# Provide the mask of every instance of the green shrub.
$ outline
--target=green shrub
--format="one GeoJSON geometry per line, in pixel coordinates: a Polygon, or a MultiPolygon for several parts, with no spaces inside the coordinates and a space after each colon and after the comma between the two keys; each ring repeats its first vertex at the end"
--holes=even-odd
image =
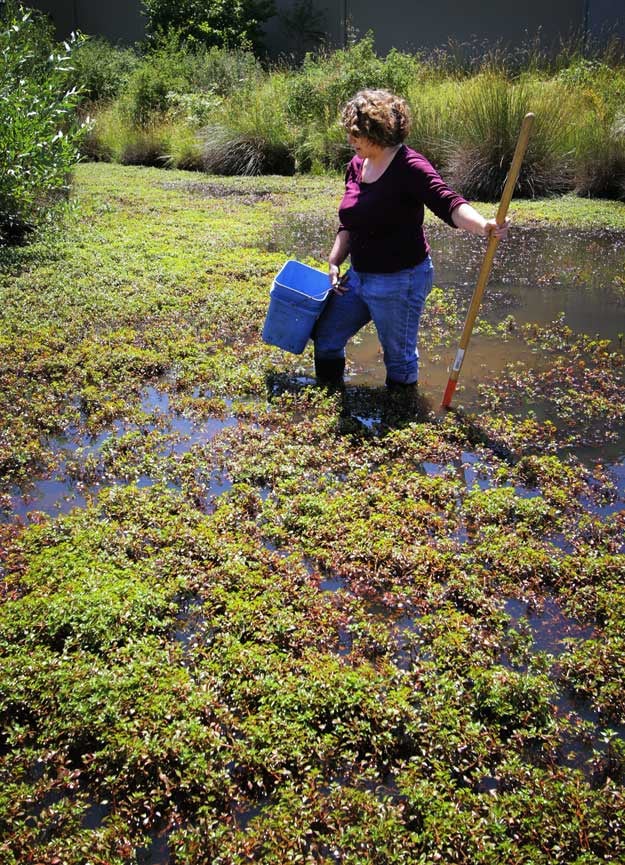
{"type": "Polygon", "coordinates": [[[363,88],[387,88],[404,96],[412,80],[420,74],[422,69],[419,59],[394,50],[384,59],[377,56],[373,43],[373,35],[369,32],[363,39],[348,48],[317,56],[307,55],[300,72],[290,77],[287,97],[287,111],[295,123],[306,123],[312,120],[326,122],[328,117],[335,118],[338,114],[341,105],[363,88]]]}
{"type": "MultiPolygon", "coordinates": [[[[208,90],[220,96],[227,96],[237,91],[244,85],[262,77],[262,68],[252,52],[241,48],[227,49],[215,46],[209,47],[200,45],[193,50],[183,47],[174,52],[189,84],[189,90],[203,92],[208,90]]],[[[161,48],[161,54],[166,52],[161,48]]]]}
{"type": "Polygon", "coordinates": [[[179,34],[171,33],[150,48],[141,61],[160,72],[161,77],[170,83],[171,88],[179,92],[199,92],[210,91],[222,96],[226,96],[238,90],[243,85],[263,75],[260,64],[251,51],[241,48],[223,48],[198,44],[190,44],[182,40],[179,34]]]}
{"type": "Polygon", "coordinates": [[[178,34],[183,41],[193,44],[234,48],[250,44],[260,51],[262,45],[262,24],[276,12],[273,0],[238,0],[234,3],[229,0],[213,0],[209,3],[198,3],[193,0],[184,0],[177,2],[170,0],[143,0],[142,4],[147,18],[148,31],[152,40],[157,42],[171,33],[178,34]]]}
{"type": "MultiPolygon", "coordinates": [[[[48,73],[50,55],[56,50],[53,28],[48,18],[35,10],[28,10],[28,20],[27,25],[19,26],[27,11],[21,3],[10,0],[0,6],[0,28],[4,31],[17,25],[11,34],[12,51],[20,56],[22,73],[40,81],[44,80],[48,73]]],[[[3,65],[7,63],[10,58],[3,56],[3,65]]]]}
{"type": "Polygon", "coordinates": [[[132,125],[140,127],[145,127],[151,124],[159,115],[163,115],[167,110],[169,104],[168,99],[169,93],[185,86],[182,78],[170,79],[159,66],[144,61],[135,71],[130,78],[120,101],[121,111],[132,125]]]}
{"type": "Polygon", "coordinates": [[[176,107],[180,96],[192,94],[198,104],[205,98],[211,99],[217,88],[213,79],[218,78],[223,87],[225,73],[214,56],[209,61],[206,49],[195,52],[180,44],[177,38],[173,37],[158,48],[145,55],[129,76],[120,94],[120,108],[129,123],[135,126],[148,126],[161,119],[172,105],[176,107]]]}
{"type": "Polygon", "coordinates": [[[53,51],[44,62],[39,55],[41,28],[32,14],[21,9],[14,18],[7,20],[0,35],[0,51],[3,61],[0,71],[0,96],[4,120],[0,128],[0,239],[15,238],[23,235],[50,211],[51,207],[68,189],[70,171],[79,158],[78,147],[82,131],[75,121],[75,110],[80,96],[75,88],[68,87],[71,70],[69,66],[75,43],[53,51]]]}
{"type": "Polygon", "coordinates": [[[221,99],[211,91],[181,93],[171,92],[167,94],[167,100],[170,115],[189,124],[190,127],[199,127],[209,125],[221,103],[221,99]]]}
{"type": "Polygon", "coordinates": [[[378,57],[374,49],[372,33],[368,33],[362,40],[345,49],[315,56],[308,54],[300,71],[289,75],[284,96],[286,114],[291,124],[299,129],[297,149],[298,164],[305,168],[316,166],[342,170],[351,153],[345,143],[345,135],[338,122],[340,107],[358,91],[365,88],[385,88],[405,96],[414,80],[423,76],[425,68],[418,57],[392,50],[385,59],[378,57]]]}
{"type": "Polygon", "coordinates": [[[94,38],[86,40],[78,46],[72,57],[74,72],[73,80],[76,87],[80,89],[82,102],[92,103],[114,100],[124,88],[129,78],[139,63],[139,57],[133,49],[116,47],[103,38],[94,38]]]}

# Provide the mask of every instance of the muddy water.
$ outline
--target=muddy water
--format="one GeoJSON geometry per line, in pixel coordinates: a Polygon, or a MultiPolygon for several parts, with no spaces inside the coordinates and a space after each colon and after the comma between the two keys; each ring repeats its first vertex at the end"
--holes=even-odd
{"type": "MultiPolygon", "coordinates": [[[[547,324],[564,314],[564,323],[574,331],[610,339],[617,345],[625,340],[625,234],[621,232],[566,231],[561,229],[513,227],[508,240],[499,246],[480,312],[482,316],[494,324],[510,313],[521,323],[547,324]]],[[[435,282],[438,286],[456,290],[461,302],[463,319],[475,286],[485,247],[484,241],[440,224],[434,224],[427,229],[435,270],[435,282]]],[[[475,408],[476,386],[488,372],[499,372],[507,363],[517,360],[538,362],[538,356],[522,344],[474,334],[463,366],[458,392],[467,408],[475,408]]],[[[283,250],[289,257],[315,256],[323,262],[332,243],[335,229],[334,220],[323,216],[297,215],[275,226],[267,248],[283,250]]],[[[384,370],[374,329],[370,325],[351,346],[348,354],[354,384],[383,384],[384,370]]],[[[433,357],[422,351],[420,363],[421,389],[436,400],[444,388],[460,334],[449,334],[450,350],[446,355],[433,357]]]]}
{"type": "MultiPolygon", "coordinates": [[[[625,233],[619,232],[513,227],[507,242],[500,244],[478,317],[495,326],[510,315],[520,325],[532,323],[542,327],[560,319],[575,333],[609,340],[615,350],[625,345],[625,233]]],[[[545,357],[512,333],[505,339],[474,332],[465,358],[453,404],[470,412],[480,412],[479,385],[496,378],[510,363],[538,371],[547,363],[545,357]]],[[[435,282],[449,297],[457,297],[459,321],[463,322],[475,285],[485,249],[484,241],[436,222],[427,228],[435,269],[435,282]]],[[[332,242],[336,225],[329,217],[303,215],[275,225],[269,245],[274,249],[283,249],[289,257],[315,256],[323,261],[332,242]]],[[[446,346],[432,346],[431,335],[424,329],[421,334],[420,369],[420,392],[434,410],[439,407],[461,334],[461,323],[456,332],[448,333],[446,346]]],[[[348,346],[348,382],[355,386],[382,387],[386,374],[374,326],[369,324],[348,346]]],[[[620,468],[625,458],[625,430],[621,431],[605,453],[579,453],[594,459],[600,456],[620,468]]],[[[549,416],[549,406],[536,398],[531,407],[538,418],[549,416]]]]}
{"type": "MultiPolygon", "coordinates": [[[[548,324],[561,315],[572,330],[611,340],[616,348],[625,341],[625,234],[514,228],[508,241],[500,245],[479,315],[495,324],[511,313],[519,323],[548,324]]],[[[108,439],[129,430],[118,423],[98,437],[70,436],[52,442],[59,459],[59,467],[52,477],[34,483],[28,490],[14,490],[11,497],[12,518],[26,519],[33,510],[56,515],[87,504],[89,497],[98,491],[98,484],[88,487],[68,481],[66,460],[80,454],[81,459],[97,455],[108,439]]],[[[479,385],[503,370],[506,365],[517,362],[536,369],[544,362],[539,353],[512,335],[508,340],[474,333],[462,369],[454,404],[470,411],[480,410],[479,385]]],[[[437,285],[458,295],[462,319],[471,297],[484,251],[484,241],[435,224],[428,229],[437,285]]],[[[148,387],[143,395],[142,410],[155,418],[147,429],[164,428],[169,435],[169,453],[179,455],[212,439],[223,426],[237,423],[233,417],[196,423],[171,412],[167,395],[155,387],[148,387]]],[[[283,250],[287,257],[324,259],[335,232],[334,220],[323,215],[297,214],[275,225],[266,248],[283,250]]],[[[461,333],[449,334],[448,346],[431,348],[427,332],[423,332],[420,362],[420,389],[425,407],[438,408],[461,333]]],[[[369,325],[348,346],[348,383],[355,386],[379,388],[384,384],[385,372],[380,348],[373,325],[369,325]]],[[[600,454],[595,450],[588,454],[593,458],[600,456],[612,467],[621,496],[625,495],[625,431],[600,454]]],[[[217,478],[209,493],[216,496],[225,489],[217,478]]],[[[364,426],[374,423],[365,410],[357,420],[364,426]]],[[[154,483],[151,478],[142,475],[136,481],[140,487],[154,483]]]]}
{"type": "MultiPolygon", "coordinates": [[[[514,231],[508,242],[500,244],[480,314],[493,324],[512,314],[519,323],[548,324],[563,315],[564,324],[577,333],[584,333],[611,340],[615,347],[625,339],[625,236],[607,233],[579,234],[534,229],[514,231]]],[[[429,233],[435,270],[435,282],[439,287],[457,289],[464,318],[478,275],[484,249],[483,241],[449,229],[431,229],[429,233]]],[[[491,375],[501,371],[508,363],[520,361],[537,367],[541,357],[522,342],[473,334],[461,373],[457,398],[470,410],[477,408],[477,385],[491,375]]],[[[375,331],[369,325],[360,342],[354,345],[348,356],[354,367],[354,383],[383,383],[384,372],[375,331]]],[[[420,377],[422,391],[436,400],[444,389],[460,334],[450,334],[450,350],[433,355],[421,350],[420,377]]]]}

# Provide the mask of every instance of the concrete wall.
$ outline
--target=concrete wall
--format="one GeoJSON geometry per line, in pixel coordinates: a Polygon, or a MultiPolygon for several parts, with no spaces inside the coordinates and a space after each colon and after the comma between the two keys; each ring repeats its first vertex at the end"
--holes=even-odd
{"type": "Polygon", "coordinates": [[[556,42],[560,34],[566,34],[575,28],[581,29],[584,18],[584,0],[528,0],[524,3],[508,3],[503,6],[499,0],[482,0],[478,5],[454,0],[397,0],[384,4],[376,0],[347,0],[348,12],[352,23],[362,36],[370,29],[375,33],[376,48],[382,54],[394,47],[405,50],[442,46],[449,40],[460,42],[476,40],[480,43],[519,45],[539,32],[546,44],[556,42]]]}
{"type": "MultiPolygon", "coordinates": [[[[504,43],[512,46],[521,44],[539,31],[547,44],[575,31],[581,33],[586,25],[590,35],[602,37],[611,31],[625,37],[625,0],[527,0],[523,3],[509,3],[502,7],[500,0],[483,0],[478,4],[471,4],[464,0],[366,0],[313,0],[314,7],[322,14],[329,47],[342,47],[345,43],[348,21],[360,36],[373,29],[377,51],[384,54],[393,47],[405,50],[442,46],[452,39],[457,42],[504,43]]],[[[114,42],[132,43],[143,38],[145,29],[140,0],[27,0],[27,4],[50,14],[57,28],[58,37],[63,38],[77,28],[91,35],[102,35],[114,42]]],[[[299,53],[309,47],[300,34],[294,34],[285,28],[281,13],[294,7],[298,0],[276,0],[278,14],[265,25],[267,47],[272,55],[299,53]]]]}
{"type": "Polygon", "coordinates": [[[79,30],[89,35],[98,35],[103,36],[112,42],[129,44],[144,38],[145,32],[145,19],[141,12],[139,0],[107,0],[103,2],[96,0],[25,0],[27,5],[49,14],[55,25],[58,38],[66,38],[72,31],[79,30]]]}
{"type": "Polygon", "coordinates": [[[599,38],[606,38],[613,34],[625,38],[625,0],[589,0],[588,7],[588,30],[590,35],[599,38]]]}
{"type": "MultiPolygon", "coordinates": [[[[483,0],[478,4],[471,4],[463,0],[375,0],[313,0],[315,7],[324,13],[327,23],[328,43],[334,47],[343,47],[347,36],[346,23],[355,29],[356,35],[363,36],[369,29],[374,32],[376,49],[383,55],[393,47],[408,51],[421,48],[430,49],[444,45],[451,39],[457,42],[475,41],[487,44],[501,43],[517,47],[540,33],[542,45],[555,44],[574,33],[582,34],[586,27],[589,35],[604,38],[612,33],[625,38],[625,0],[527,0],[523,3],[501,5],[500,0],[483,0]]],[[[279,15],[267,23],[268,45],[272,53],[288,50],[287,34],[279,25],[279,15]]],[[[279,11],[293,6],[297,0],[276,0],[279,11]]]]}

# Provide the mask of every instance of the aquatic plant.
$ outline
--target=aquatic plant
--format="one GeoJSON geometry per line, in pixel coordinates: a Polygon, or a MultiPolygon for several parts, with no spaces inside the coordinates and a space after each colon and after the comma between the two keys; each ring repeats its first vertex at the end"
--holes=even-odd
{"type": "MultiPolygon", "coordinates": [[[[316,216],[314,232],[326,230],[341,181],[331,177],[220,178],[98,164],[80,167],[76,210],[62,237],[5,255],[0,276],[2,337],[0,375],[3,520],[0,533],[0,855],[12,865],[25,862],[122,863],[158,857],[182,863],[283,861],[541,863],[623,859],[622,735],[623,687],[622,492],[606,458],[597,466],[565,450],[572,441],[607,441],[619,429],[622,359],[612,343],[570,332],[561,320],[546,326],[507,320],[506,333],[535,351],[542,363],[493,371],[479,410],[437,415],[423,394],[414,414],[392,415],[379,388],[349,384],[345,395],[312,387],[311,356],[289,357],[259,341],[269,286],[286,253],[274,227],[316,216]],[[47,474],[51,487],[76,497],[57,512],[40,498],[47,474]],[[526,413],[542,392],[558,406],[552,422],[526,413]]],[[[427,355],[443,349],[458,322],[463,286],[434,294],[428,314],[427,355]]],[[[496,333],[493,316],[483,333],[496,333]]]]}

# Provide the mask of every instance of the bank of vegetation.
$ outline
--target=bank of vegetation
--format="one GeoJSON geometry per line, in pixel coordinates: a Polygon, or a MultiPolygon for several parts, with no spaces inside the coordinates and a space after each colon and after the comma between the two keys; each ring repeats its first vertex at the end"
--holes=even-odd
{"type": "Polygon", "coordinates": [[[625,69],[620,53],[589,59],[573,52],[550,63],[529,60],[519,67],[494,54],[465,69],[444,54],[429,57],[392,51],[384,58],[377,56],[370,36],[343,50],[308,56],[299,68],[264,68],[249,54],[216,49],[191,51],[171,45],[161,46],[147,60],[91,42],[80,49],[85,76],[93,57],[104,51],[126,66],[126,75],[115,73],[116,88],[91,88],[92,110],[96,120],[86,151],[91,157],[128,163],[159,164],[226,174],[249,174],[341,170],[350,155],[337,117],[340,104],[363,86],[385,87],[404,95],[414,111],[409,143],[424,153],[466,196],[487,200],[499,194],[522,116],[530,109],[537,114],[536,128],[520,181],[520,195],[531,197],[576,190],[581,195],[625,197],[625,69]]]}
{"type": "Polygon", "coordinates": [[[520,180],[519,194],[532,197],[575,191],[578,195],[625,199],[625,52],[618,40],[593,50],[573,40],[554,55],[534,47],[510,53],[494,50],[485,55],[448,49],[410,54],[393,50],[383,58],[375,53],[371,33],[342,50],[309,52],[302,62],[262,63],[239,22],[234,48],[200,42],[187,33],[159,28],[143,46],[118,48],[101,39],[76,40],[72,45],[56,46],[44,21],[9,3],[3,28],[2,99],[10,124],[3,126],[5,163],[0,194],[3,234],[18,233],[49,200],[66,189],[68,172],[79,153],[85,159],[188,169],[227,175],[286,174],[342,170],[350,154],[338,118],[339,105],[361,87],[385,87],[404,95],[413,109],[413,125],[408,143],[423,152],[455,186],[471,199],[493,199],[499,195],[522,116],[531,109],[538,118],[520,180]]]}

